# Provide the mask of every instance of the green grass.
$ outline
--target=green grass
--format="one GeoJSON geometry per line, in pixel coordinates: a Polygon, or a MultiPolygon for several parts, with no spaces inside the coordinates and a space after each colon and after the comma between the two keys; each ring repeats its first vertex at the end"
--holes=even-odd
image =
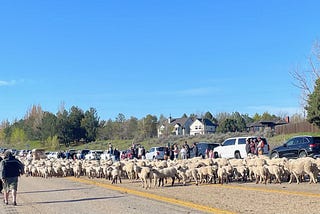
{"type": "MultiPolygon", "coordinates": [[[[134,142],[135,144],[139,144],[143,146],[148,150],[154,146],[165,146],[169,144],[178,143],[176,144],[182,145],[186,140],[190,146],[193,142],[206,141],[213,141],[209,136],[197,136],[179,137],[176,136],[172,138],[168,139],[161,139],[155,138],[146,140],[139,142],[134,142]]],[[[74,144],[67,148],[63,145],[59,145],[61,147],[55,150],[60,150],[77,149],[96,149],[107,150],[110,142],[116,149],[123,150],[129,149],[132,145],[133,141],[131,140],[110,140],[108,141],[104,141],[94,142],[78,145],[74,144]]],[[[279,135],[272,137],[267,138],[269,144],[271,149],[276,146],[282,145],[285,141],[294,136],[301,135],[305,135],[320,136],[320,132],[318,133],[298,133],[283,135],[279,135]]],[[[13,144],[4,144],[0,145],[0,147],[9,148],[14,148],[19,150],[26,149],[43,148],[47,150],[54,150],[46,146],[39,141],[28,141],[28,142],[16,144],[12,145],[13,144]]],[[[222,141],[223,139],[219,140],[222,141]]]]}
{"type": "Polygon", "coordinates": [[[270,148],[281,145],[286,141],[291,138],[295,136],[305,135],[316,136],[320,136],[320,133],[304,132],[300,132],[302,133],[296,133],[284,135],[277,135],[273,137],[269,138],[268,137],[268,142],[270,146],[270,148]]]}

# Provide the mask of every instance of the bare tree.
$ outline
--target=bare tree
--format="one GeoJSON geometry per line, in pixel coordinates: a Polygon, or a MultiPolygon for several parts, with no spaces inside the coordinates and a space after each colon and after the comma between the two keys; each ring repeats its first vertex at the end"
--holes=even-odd
{"type": "Polygon", "coordinates": [[[315,41],[312,47],[311,54],[307,59],[308,65],[309,66],[305,69],[301,69],[297,67],[291,72],[290,73],[294,80],[294,86],[295,86],[301,90],[300,104],[301,104],[303,108],[305,107],[308,101],[309,96],[313,91],[315,84],[316,80],[320,78],[320,45],[319,41],[315,41]]]}

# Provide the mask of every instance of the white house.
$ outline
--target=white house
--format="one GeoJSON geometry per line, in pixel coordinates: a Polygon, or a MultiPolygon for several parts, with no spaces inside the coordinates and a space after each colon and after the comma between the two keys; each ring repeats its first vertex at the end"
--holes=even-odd
{"type": "Polygon", "coordinates": [[[200,135],[214,133],[216,132],[217,125],[213,123],[213,122],[208,119],[196,118],[192,124],[191,123],[190,130],[190,135],[200,135]]]}
{"type": "Polygon", "coordinates": [[[169,117],[167,121],[162,124],[158,127],[158,137],[170,135],[190,135],[190,126],[193,122],[193,121],[190,117],[188,118],[184,117],[180,118],[173,118],[169,117]]]}

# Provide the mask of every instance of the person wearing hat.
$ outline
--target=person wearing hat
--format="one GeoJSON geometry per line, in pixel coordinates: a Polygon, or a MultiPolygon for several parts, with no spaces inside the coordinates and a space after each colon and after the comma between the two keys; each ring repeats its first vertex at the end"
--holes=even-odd
{"type": "Polygon", "coordinates": [[[13,205],[15,206],[17,205],[16,200],[17,196],[18,176],[19,176],[24,173],[24,165],[17,159],[13,156],[10,150],[6,150],[4,154],[4,158],[0,163],[0,179],[1,179],[3,183],[4,195],[4,202],[7,206],[8,202],[9,194],[10,190],[12,193],[12,197],[13,205]]]}

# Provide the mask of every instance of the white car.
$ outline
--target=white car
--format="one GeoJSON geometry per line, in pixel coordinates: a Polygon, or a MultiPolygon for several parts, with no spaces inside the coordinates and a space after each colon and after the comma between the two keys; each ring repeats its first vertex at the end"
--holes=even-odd
{"type": "MultiPolygon", "coordinates": [[[[241,137],[229,138],[224,141],[220,146],[214,148],[214,157],[231,158],[243,158],[247,157],[246,148],[246,141],[251,138],[253,139],[257,139],[257,137],[255,136],[251,136],[249,137],[241,137]]],[[[263,139],[265,143],[263,153],[264,154],[268,155],[269,153],[269,146],[266,139],[262,138],[263,139]]]]}
{"type": "Polygon", "coordinates": [[[115,155],[108,153],[108,151],[104,151],[100,156],[100,159],[103,160],[108,160],[111,159],[114,163],[115,161],[115,155]]]}
{"type": "Polygon", "coordinates": [[[85,159],[88,160],[100,160],[101,156],[102,153],[103,155],[103,150],[91,150],[85,155],[85,159]]]}
{"type": "Polygon", "coordinates": [[[49,159],[53,158],[54,159],[58,159],[58,152],[48,152],[47,157],[49,159]]]}
{"type": "Polygon", "coordinates": [[[152,147],[146,154],[146,159],[151,160],[157,159],[158,160],[163,160],[164,158],[165,147],[152,147]]]}

